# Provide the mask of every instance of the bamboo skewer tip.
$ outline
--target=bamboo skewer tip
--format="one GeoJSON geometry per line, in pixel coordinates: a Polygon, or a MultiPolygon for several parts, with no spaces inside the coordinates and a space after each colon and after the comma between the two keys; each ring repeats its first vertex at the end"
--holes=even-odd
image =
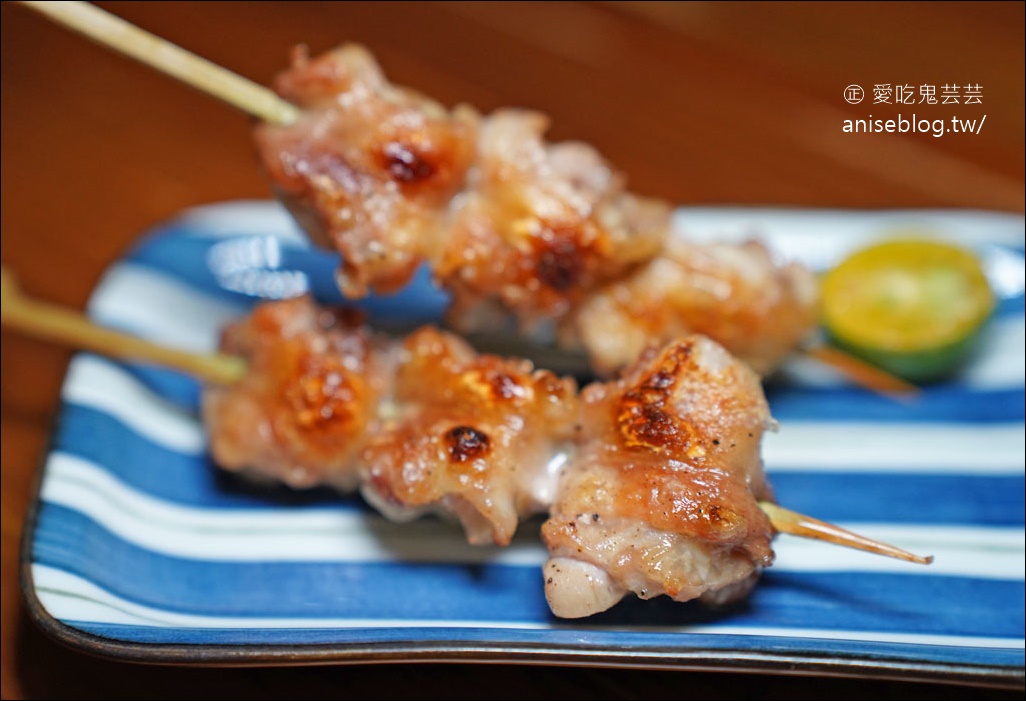
{"type": "Polygon", "coordinates": [[[770,502],[762,501],[759,506],[769,518],[776,532],[820,540],[838,545],[923,565],[927,565],[933,562],[933,556],[920,556],[889,544],[874,540],[827,522],[790,510],[770,502]]]}

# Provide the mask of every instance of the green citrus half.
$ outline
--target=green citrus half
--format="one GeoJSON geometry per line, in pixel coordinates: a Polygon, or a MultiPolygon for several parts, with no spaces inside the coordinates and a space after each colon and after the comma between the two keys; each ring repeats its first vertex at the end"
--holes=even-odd
{"type": "Polygon", "coordinates": [[[903,239],[876,244],[853,254],[824,276],[822,283],[823,325],[830,339],[835,344],[894,374],[914,382],[927,382],[941,379],[957,369],[971,349],[994,306],[994,297],[979,260],[972,252],[950,244],[927,240],[903,239]]]}

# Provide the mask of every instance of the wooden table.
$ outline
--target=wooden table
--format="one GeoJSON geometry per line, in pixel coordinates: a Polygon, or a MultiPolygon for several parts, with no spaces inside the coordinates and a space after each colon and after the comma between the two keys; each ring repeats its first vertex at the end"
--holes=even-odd
{"type": "MultiPolygon", "coordinates": [[[[578,138],[594,143],[629,175],[634,190],[685,203],[872,208],[911,207],[981,208],[1024,211],[1024,3],[354,3],[100,2],[123,17],[263,84],[284,65],[289,47],[305,41],[315,53],[350,39],[370,46],[393,78],[451,104],[464,100],[486,111],[505,105],[533,106],[552,115],[552,139],[578,138]],[[979,133],[845,134],[843,120],[897,115],[987,120],[979,133]],[[879,83],[919,90],[920,85],[980,85],[981,104],[873,105],[879,83]],[[863,85],[866,99],[856,106],[844,101],[849,84],[863,85]]],[[[17,272],[25,289],[38,297],[81,308],[101,273],[142,231],[192,205],[269,195],[250,143],[246,116],[51,24],[21,6],[2,4],[2,263],[17,272]]],[[[1012,693],[897,683],[759,676],[496,666],[424,665],[218,670],[141,667],[90,658],[53,643],[36,629],[23,610],[17,577],[20,534],[47,441],[69,352],[4,331],[2,338],[2,692],[3,698],[112,698],[251,697],[478,698],[483,695],[543,698],[857,698],[876,697],[1012,698],[1012,693]]]]}

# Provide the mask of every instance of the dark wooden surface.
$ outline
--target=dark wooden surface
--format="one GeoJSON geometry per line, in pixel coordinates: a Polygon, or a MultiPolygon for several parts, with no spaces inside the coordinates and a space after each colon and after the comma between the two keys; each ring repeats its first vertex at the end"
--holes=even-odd
{"type": "MultiPolygon", "coordinates": [[[[369,45],[396,81],[419,88],[448,104],[465,100],[485,111],[504,105],[534,106],[552,115],[552,138],[590,140],[627,173],[635,190],[685,203],[871,208],[914,207],[981,208],[1024,211],[1024,3],[327,3],[125,2],[99,4],[156,33],[264,84],[284,65],[289,46],[306,42],[315,53],[347,40],[369,45]],[[912,115],[932,119],[987,119],[980,134],[843,134],[843,119],[912,115]],[[980,84],[982,105],[872,105],[873,84],[980,84]],[[867,88],[868,100],[855,107],[843,101],[843,89],[852,82],[867,88]]],[[[246,116],[51,24],[23,7],[5,1],[2,10],[2,263],[16,271],[24,288],[36,296],[80,308],[103,270],[144,230],[194,204],[269,196],[250,143],[246,116]]],[[[24,612],[17,577],[19,540],[69,353],[4,330],[2,341],[2,692],[4,698],[170,698],[193,697],[512,698],[1013,698],[1013,692],[877,681],[540,667],[451,665],[354,666],[301,669],[169,669],[101,661],[64,648],[40,634],[24,612]]]]}

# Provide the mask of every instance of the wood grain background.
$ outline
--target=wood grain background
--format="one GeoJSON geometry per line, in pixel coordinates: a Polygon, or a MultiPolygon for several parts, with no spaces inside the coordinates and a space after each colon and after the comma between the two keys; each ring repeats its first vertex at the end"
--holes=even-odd
{"type": "MultiPolygon", "coordinates": [[[[633,190],[683,203],[866,208],[950,207],[1024,211],[1024,3],[714,3],[612,2],[514,3],[110,2],[100,6],[263,84],[284,66],[289,47],[304,42],[316,53],[348,40],[362,42],[376,53],[391,77],[448,103],[469,102],[484,111],[507,105],[536,107],[552,116],[551,138],[589,140],[628,174],[633,190]],[[980,134],[843,134],[843,119],[913,115],[930,119],[987,119],[980,134]],[[981,105],[872,105],[873,84],[981,85],[981,105]],[[854,107],[843,100],[844,86],[855,83],[870,94],[854,107]]],[[[17,4],[2,5],[2,263],[16,271],[26,291],[80,309],[105,267],[119,257],[143,231],[190,206],[239,198],[267,198],[268,190],[249,140],[247,116],[65,31],[17,4]]],[[[2,338],[2,694],[4,698],[331,698],[810,698],[1012,698],[1012,693],[929,685],[763,676],[459,665],[217,670],[140,667],[98,660],[61,648],[38,632],[23,612],[17,580],[19,541],[37,467],[44,453],[69,352],[4,331],[2,338]]]]}

